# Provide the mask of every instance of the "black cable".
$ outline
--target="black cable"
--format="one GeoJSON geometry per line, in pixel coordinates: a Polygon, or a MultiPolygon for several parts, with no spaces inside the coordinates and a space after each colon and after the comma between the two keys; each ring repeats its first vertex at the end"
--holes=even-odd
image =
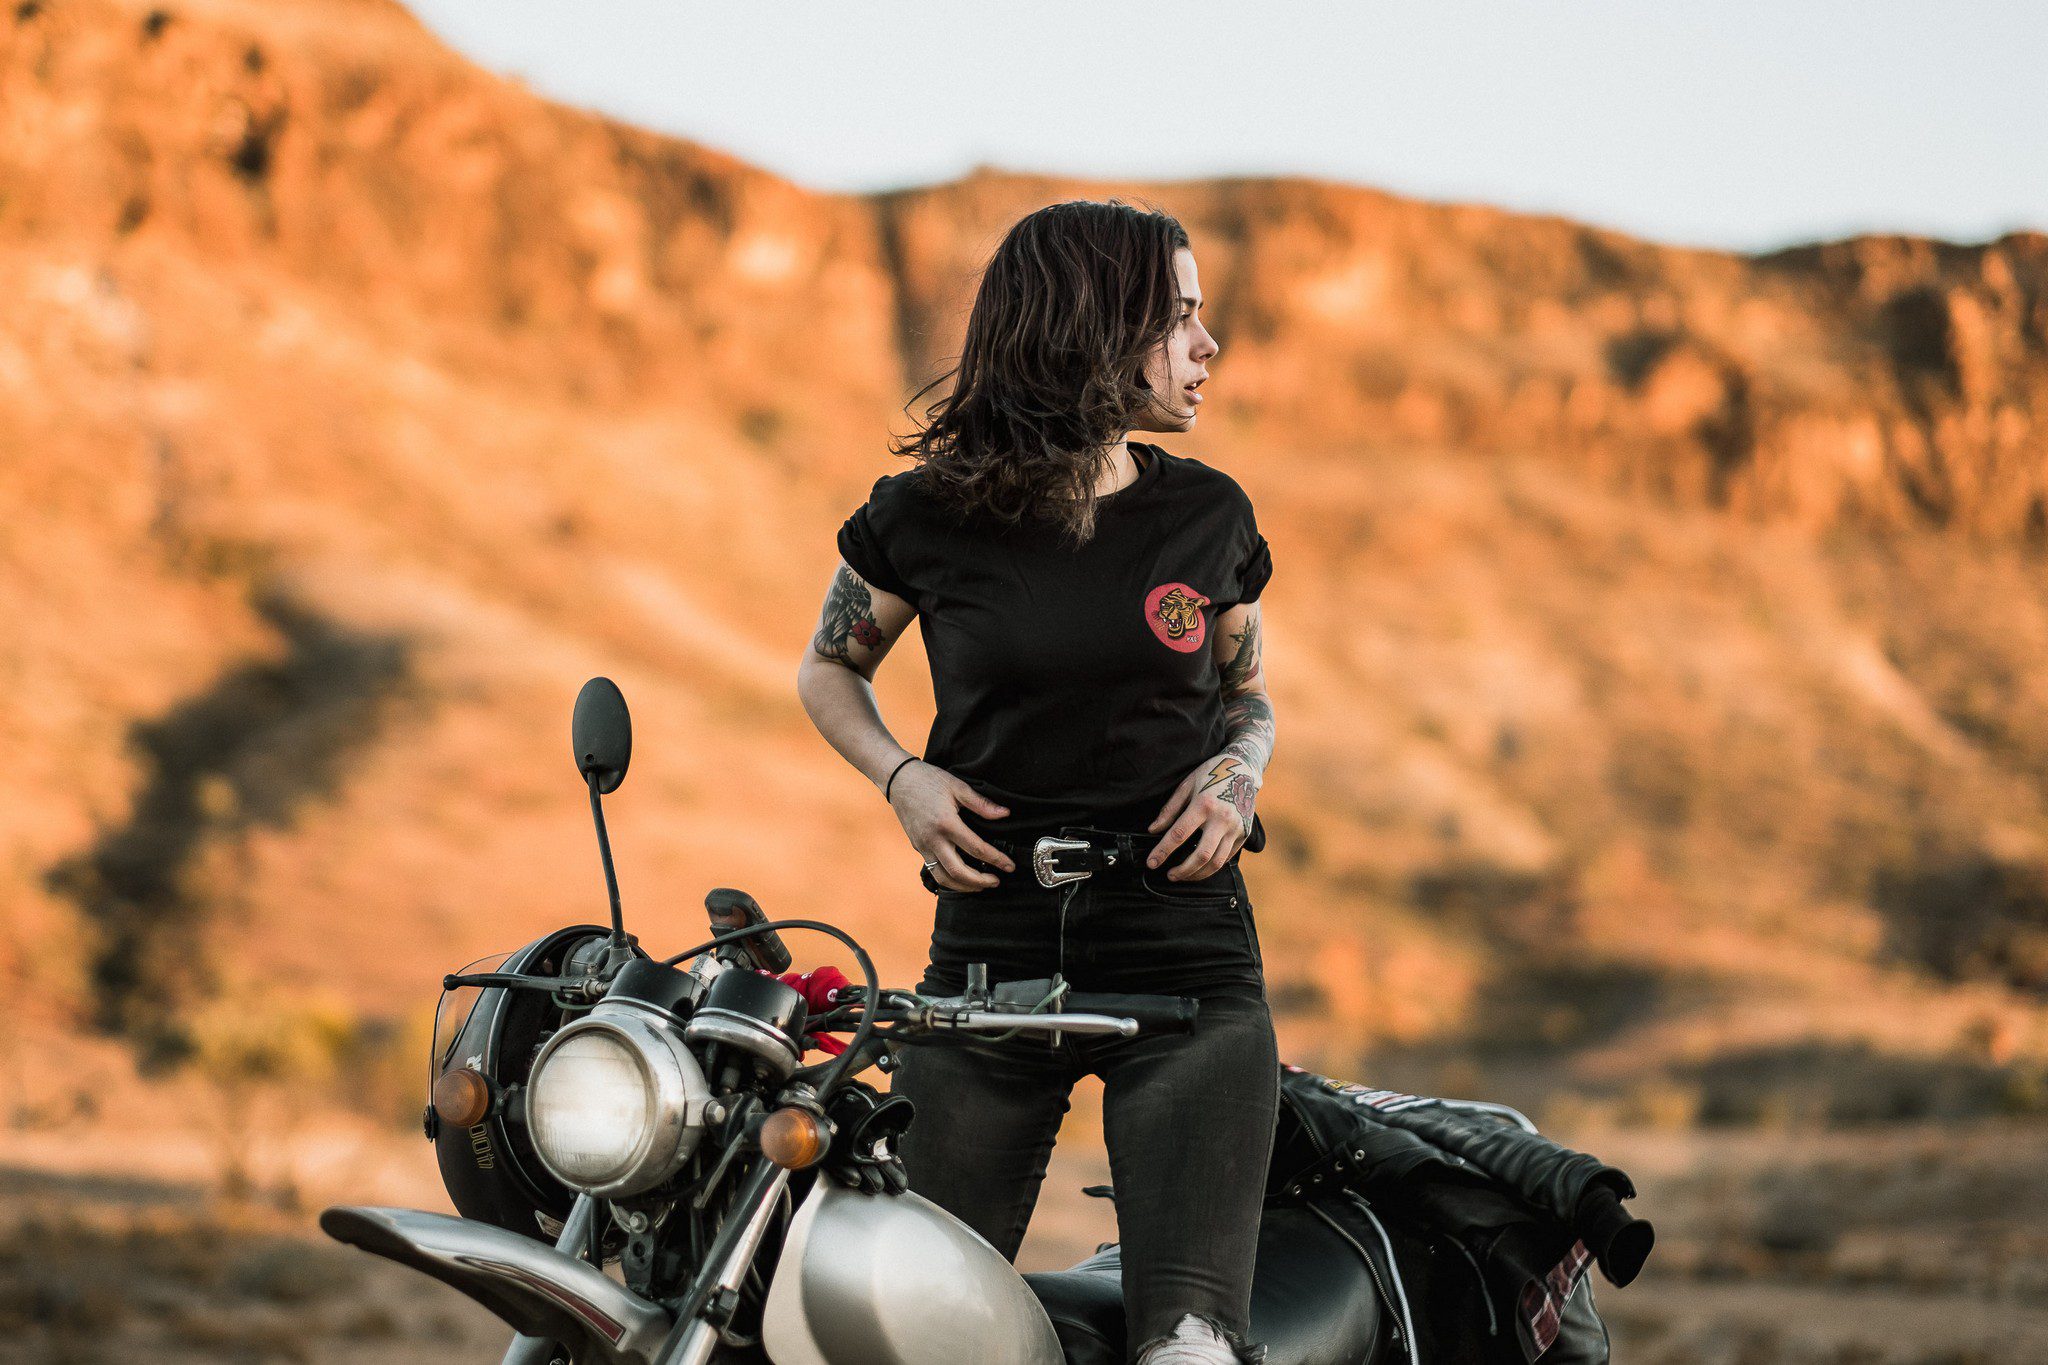
{"type": "MultiPolygon", "coordinates": [[[[722,933],[710,940],[662,960],[659,965],[672,968],[687,959],[734,941],[784,929],[808,929],[836,938],[851,950],[864,976],[869,1000],[880,1001],[882,994],[878,974],[869,956],[856,940],[835,926],[818,921],[804,920],[769,921],[722,933]]],[[[821,1101],[839,1085],[858,1049],[872,1034],[875,1020],[864,1016],[847,1048],[818,1083],[818,1093],[821,1101]]]]}

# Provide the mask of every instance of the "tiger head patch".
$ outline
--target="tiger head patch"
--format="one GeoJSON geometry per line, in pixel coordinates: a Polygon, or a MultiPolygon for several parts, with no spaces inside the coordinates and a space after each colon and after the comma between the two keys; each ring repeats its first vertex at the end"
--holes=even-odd
{"type": "Polygon", "coordinates": [[[1169,582],[1152,588],[1145,599],[1145,620],[1161,643],[1179,652],[1194,652],[1201,647],[1205,639],[1207,621],[1201,610],[1211,604],[1211,600],[1182,582],[1169,582]]]}

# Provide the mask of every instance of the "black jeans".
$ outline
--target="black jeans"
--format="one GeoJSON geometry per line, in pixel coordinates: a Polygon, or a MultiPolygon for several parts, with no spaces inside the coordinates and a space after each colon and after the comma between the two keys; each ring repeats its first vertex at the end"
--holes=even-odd
{"type": "Polygon", "coordinates": [[[1128,1333],[1133,1356],[1193,1312],[1239,1339],[1248,1329],[1250,1287],[1268,1162],[1277,1118],[1279,1065],[1248,898],[1235,862],[1203,883],[1168,883],[1164,872],[1105,873],[1057,888],[1040,888],[1027,872],[985,892],[940,892],[925,994],[957,993],[969,962],[987,962],[993,982],[1064,974],[1075,990],[1192,995],[1202,1001],[1193,1032],[1130,1037],[1064,1037],[1056,1048],[1041,1037],[994,1042],[953,1040],[908,1049],[891,1089],[912,1098],[918,1111],[899,1151],[912,1188],[965,1222],[1012,1260],[1029,1221],[1073,1083],[1091,1073],[1104,1082],[1104,1134],[1115,1188],[1128,1333]]]}

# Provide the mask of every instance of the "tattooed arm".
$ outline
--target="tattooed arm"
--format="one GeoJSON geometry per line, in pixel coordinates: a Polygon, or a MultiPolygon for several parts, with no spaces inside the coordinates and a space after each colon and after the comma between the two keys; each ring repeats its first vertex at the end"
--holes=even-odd
{"type": "MultiPolygon", "coordinates": [[[[1264,678],[1260,605],[1255,602],[1231,609],[1219,619],[1217,659],[1225,703],[1226,737],[1225,753],[1238,758],[1259,784],[1272,756],[1275,734],[1274,717],[1264,678]]],[[[1249,834],[1249,817],[1247,813],[1245,832],[1249,834]]]]}
{"type": "Polygon", "coordinates": [[[871,680],[881,660],[915,615],[915,607],[902,599],[869,585],[843,561],[836,571],[823,605],[819,625],[811,643],[812,656],[846,666],[871,680]]]}
{"type": "Polygon", "coordinates": [[[890,734],[879,713],[871,682],[880,664],[914,617],[915,609],[908,601],[866,583],[853,569],[841,561],[826,592],[818,623],[798,671],[798,695],[815,725],[835,750],[879,788],[907,752],[890,734]]]}
{"type": "Polygon", "coordinates": [[[964,863],[962,850],[1007,871],[1014,870],[1013,862],[976,835],[958,817],[962,805],[992,819],[1008,812],[944,769],[919,761],[904,764],[912,756],[891,734],[881,716],[871,682],[877,668],[916,615],[913,604],[868,583],[842,561],[828,589],[817,627],[798,670],[798,696],[817,729],[832,747],[889,798],[890,805],[921,857],[939,863],[932,875],[941,884],[955,890],[980,890],[998,881],[964,863]]]}
{"type": "Polygon", "coordinates": [[[1168,874],[1170,880],[1197,880],[1220,870],[1250,836],[1255,801],[1274,747],[1275,721],[1263,671],[1260,605],[1255,601],[1229,609],[1216,619],[1213,650],[1224,698],[1225,748],[1184,780],[1149,828],[1168,830],[1148,858],[1148,865],[1158,867],[1181,844],[1198,834],[1193,851],[1168,874]]]}

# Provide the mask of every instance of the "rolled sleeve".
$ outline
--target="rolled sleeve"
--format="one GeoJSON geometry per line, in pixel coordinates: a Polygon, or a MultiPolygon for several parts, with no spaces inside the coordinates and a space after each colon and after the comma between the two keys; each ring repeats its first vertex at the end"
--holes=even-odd
{"type": "Polygon", "coordinates": [[[848,566],[868,584],[903,599],[912,600],[912,590],[897,570],[886,549],[875,511],[876,497],[883,489],[879,481],[869,501],[854,511],[843,523],[838,533],[837,544],[841,556],[848,566]]]}
{"type": "Polygon", "coordinates": [[[1239,585],[1238,600],[1241,605],[1256,601],[1272,575],[1272,563],[1269,545],[1264,536],[1254,529],[1252,548],[1238,572],[1239,585]]]}

